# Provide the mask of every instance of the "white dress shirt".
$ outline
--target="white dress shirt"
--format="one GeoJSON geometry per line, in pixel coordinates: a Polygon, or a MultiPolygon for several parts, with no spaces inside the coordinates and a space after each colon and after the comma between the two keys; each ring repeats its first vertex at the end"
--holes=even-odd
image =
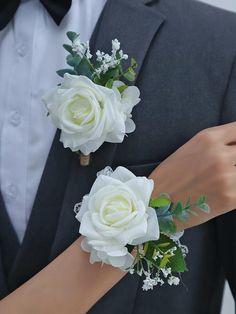
{"type": "Polygon", "coordinates": [[[7,211],[20,241],[23,239],[39,184],[55,133],[55,129],[47,117],[45,108],[41,99],[43,91],[52,88],[60,82],[60,78],[56,75],[56,70],[67,67],[65,60],[67,53],[61,45],[67,42],[66,31],[75,31],[81,34],[81,40],[89,40],[106,1],[107,0],[74,0],[70,10],[64,18],[58,27],[39,0],[26,0],[21,3],[13,19],[0,34],[0,187],[5,203],[7,211]]]}

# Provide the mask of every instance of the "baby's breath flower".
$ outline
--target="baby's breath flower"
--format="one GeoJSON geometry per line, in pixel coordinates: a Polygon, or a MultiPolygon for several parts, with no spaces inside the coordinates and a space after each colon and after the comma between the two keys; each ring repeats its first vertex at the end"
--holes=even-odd
{"type": "Polygon", "coordinates": [[[80,57],[86,56],[87,59],[91,59],[92,58],[92,54],[90,52],[90,48],[89,41],[83,42],[78,38],[72,43],[72,50],[77,53],[80,57]]]}
{"type": "Polygon", "coordinates": [[[179,285],[180,281],[180,279],[178,277],[172,276],[170,278],[169,276],[168,283],[170,286],[175,285],[179,285]]]}
{"type": "Polygon", "coordinates": [[[142,288],[144,291],[153,290],[153,287],[157,285],[157,283],[156,279],[150,277],[150,275],[148,276],[143,280],[143,284],[142,288]]]}
{"type": "Polygon", "coordinates": [[[72,50],[80,55],[83,55],[84,54],[86,49],[83,42],[79,39],[76,39],[72,44],[72,50]]]}
{"type": "Polygon", "coordinates": [[[92,53],[91,55],[90,50],[87,50],[86,54],[86,58],[89,59],[93,58],[92,57],[92,53]]]}
{"type": "Polygon", "coordinates": [[[104,53],[99,50],[97,50],[96,55],[97,57],[97,61],[100,62],[102,61],[104,53]]]}
{"type": "Polygon", "coordinates": [[[166,250],[166,254],[174,255],[174,253],[177,249],[177,247],[175,246],[171,248],[167,251],[166,250]]]}
{"type": "Polygon", "coordinates": [[[144,275],[143,274],[143,269],[141,269],[137,271],[137,275],[140,276],[144,275]]]}
{"type": "Polygon", "coordinates": [[[161,279],[158,275],[155,279],[158,285],[159,282],[161,286],[164,284],[164,280],[162,279],[161,279]]]}
{"type": "Polygon", "coordinates": [[[102,53],[99,49],[96,53],[96,61],[100,63],[98,68],[96,70],[97,75],[105,74],[108,70],[114,68],[120,64],[122,60],[126,60],[128,59],[128,55],[126,54],[124,54],[123,50],[120,50],[120,43],[117,39],[113,39],[115,40],[112,40],[112,54],[110,55],[106,53],[106,55],[103,51],[102,53]]]}
{"type": "Polygon", "coordinates": [[[120,41],[119,43],[118,39],[114,39],[113,41],[112,39],[112,52],[116,53],[120,48],[120,41]]]}
{"type": "Polygon", "coordinates": [[[166,268],[161,268],[161,270],[163,274],[163,275],[166,279],[171,273],[171,268],[168,268],[164,269],[166,268]]]}
{"type": "Polygon", "coordinates": [[[162,259],[163,257],[163,255],[159,252],[161,251],[156,251],[155,249],[153,256],[153,260],[156,261],[157,261],[158,258],[162,259]]]}
{"type": "Polygon", "coordinates": [[[189,252],[189,250],[187,246],[185,245],[180,244],[180,248],[184,257],[186,257],[189,252]]]}
{"type": "Polygon", "coordinates": [[[79,213],[82,203],[81,201],[80,203],[76,203],[74,207],[74,211],[77,215],[79,213]]]}

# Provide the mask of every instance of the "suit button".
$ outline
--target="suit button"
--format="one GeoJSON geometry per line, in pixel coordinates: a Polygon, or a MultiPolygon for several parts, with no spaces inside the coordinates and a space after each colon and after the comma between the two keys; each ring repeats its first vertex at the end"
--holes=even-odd
{"type": "Polygon", "coordinates": [[[6,189],[6,195],[8,198],[9,199],[15,199],[17,195],[17,187],[13,184],[11,183],[10,185],[9,183],[6,189]]]}
{"type": "Polygon", "coordinates": [[[14,126],[18,126],[20,124],[21,120],[21,114],[20,116],[19,112],[15,111],[13,112],[12,113],[10,117],[10,123],[14,126]]]}
{"type": "Polygon", "coordinates": [[[27,51],[25,45],[21,44],[23,45],[18,46],[17,48],[17,52],[19,56],[24,57],[26,55],[27,51]]]}

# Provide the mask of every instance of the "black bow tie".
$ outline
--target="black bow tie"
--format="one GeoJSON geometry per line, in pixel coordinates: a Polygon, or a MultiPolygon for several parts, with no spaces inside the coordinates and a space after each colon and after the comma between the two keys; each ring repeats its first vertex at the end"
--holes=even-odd
{"type": "MultiPolygon", "coordinates": [[[[72,0],[40,0],[40,1],[44,6],[48,12],[52,17],[58,26],[59,25],[63,18],[69,10],[70,9],[72,0]]],[[[21,0],[0,0],[0,30],[2,30],[10,21],[13,17],[17,9],[20,4],[21,0]]]]}

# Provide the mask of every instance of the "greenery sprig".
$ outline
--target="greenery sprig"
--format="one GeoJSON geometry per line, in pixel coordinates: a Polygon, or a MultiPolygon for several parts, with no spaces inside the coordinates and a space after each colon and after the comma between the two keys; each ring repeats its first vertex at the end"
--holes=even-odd
{"type": "Polygon", "coordinates": [[[164,194],[156,198],[150,200],[149,206],[155,209],[158,219],[160,230],[160,238],[156,241],[147,242],[144,246],[140,245],[135,247],[129,246],[129,251],[136,250],[136,255],[134,265],[130,272],[132,273],[136,273],[141,276],[144,274],[145,278],[143,281],[143,290],[149,290],[158,284],[163,285],[166,280],[171,285],[178,285],[180,281],[179,274],[188,271],[185,259],[188,252],[187,247],[181,244],[178,236],[175,236],[177,230],[175,222],[175,219],[185,222],[192,216],[198,216],[196,209],[199,209],[205,213],[210,213],[210,206],[206,203],[206,199],[204,195],[201,195],[193,204],[189,198],[184,205],[180,200],[175,206],[172,202],[169,196],[164,194]]]}
{"type": "Polygon", "coordinates": [[[206,199],[204,195],[202,195],[198,198],[196,202],[192,203],[190,197],[184,205],[180,200],[176,205],[173,204],[168,195],[161,195],[160,197],[151,200],[149,205],[155,209],[159,222],[161,232],[168,234],[172,234],[176,232],[176,225],[173,219],[176,219],[180,221],[185,222],[189,220],[190,216],[196,216],[198,215],[196,211],[197,208],[206,213],[210,213],[210,208],[206,202],[206,199]]]}
{"type": "MultiPolygon", "coordinates": [[[[62,45],[69,54],[66,59],[66,63],[71,67],[63,69],[57,71],[57,74],[62,77],[67,73],[73,75],[83,75],[91,79],[94,83],[110,88],[112,88],[114,81],[125,80],[130,82],[134,82],[136,77],[136,73],[135,71],[138,65],[134,58],[131,58],[130,66],[125,68],[122,63],[128,59],[128,55],[123,52],[120,48],[120,42],[116,39],[112,41],[112,50],[110,55],[106,53],[99,51],[96,52],[96,56],[94,56],[90,53],[90,49],[89,42],[82,42],[79,37],[80,35],[75,32],[67,32],[67,36],[71,43],[62,45]]],[[[128,86],[123,84],[120,91],[121,92],[128,86]]]]}

